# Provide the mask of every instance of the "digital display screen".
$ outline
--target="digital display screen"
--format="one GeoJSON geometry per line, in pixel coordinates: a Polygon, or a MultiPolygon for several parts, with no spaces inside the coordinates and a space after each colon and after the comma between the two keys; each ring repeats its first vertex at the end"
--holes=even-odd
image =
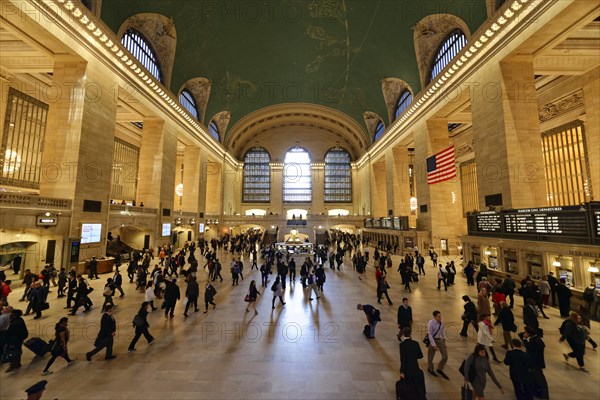
{"type": "Polygon", "coordinates": [[[162,229],[161,236],[166,237],[166,236],[170,236],[171,232],[171,224],[169,223],[163,223],[162,225],[162,229]]]}
{"type": "Polygon", "coordinates": [[[205,231],[205,225],[204,223],[200,223],[199,226],[199,233],[204,233],[205,231]]]}
{"type": "Polygon", "coordinates": [[[98,223],[83,223],[81,229],[81,244],[98,243],[101,241],[102,224],[98,223]]]}
{"type": "Polygon", "coordinates": [[[476,227],[477,231],[486,232],[494,232],[501,233],[501,223],[502,219],[500,214],[496,212],[486,212],[476,215],[476,227]]]}

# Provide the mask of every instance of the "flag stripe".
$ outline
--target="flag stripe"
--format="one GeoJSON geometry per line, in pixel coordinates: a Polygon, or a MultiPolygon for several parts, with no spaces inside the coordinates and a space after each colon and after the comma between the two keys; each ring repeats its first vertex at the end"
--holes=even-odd
{"type": "Polygon", "coordinates": [[[450,147],[438,153],[434,156],[428,158],[427,184],[432,184],[447,181],[456,177],[457,175],[455,164],[454,146],[450,146],[450,147]]]}

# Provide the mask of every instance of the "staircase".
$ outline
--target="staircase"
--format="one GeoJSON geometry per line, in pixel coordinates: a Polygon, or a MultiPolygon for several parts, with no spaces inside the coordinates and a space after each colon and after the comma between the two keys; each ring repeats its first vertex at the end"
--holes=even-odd
{"type": "Polygon", "coordinates": [[[128,254],[136,250],[138,250],[125,243],[121,241],[113,240],[107,243],[106,255],[113,257],[119,254],[128,254]]]}

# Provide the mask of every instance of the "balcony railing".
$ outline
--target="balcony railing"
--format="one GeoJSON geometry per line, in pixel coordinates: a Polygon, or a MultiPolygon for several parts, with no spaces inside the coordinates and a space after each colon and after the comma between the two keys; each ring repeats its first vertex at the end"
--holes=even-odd
{"type": "Polygon", "coordinates": [[[63,199],[42,197],[34,195],[7,193],[0,193],[0,206],[5,207],[32,208],[33,209],[49,209],[70,210],[72,201],[67,199],[63,199]]]}
{"type": "Polygon", "coordinates": [[[142,207],[136,206],[132,206],[117,204],[110,204],[110,212],[119,212],[123,215],[138,214],[149,214],[158,215],[158,209],[154,208],[142,207]]]}

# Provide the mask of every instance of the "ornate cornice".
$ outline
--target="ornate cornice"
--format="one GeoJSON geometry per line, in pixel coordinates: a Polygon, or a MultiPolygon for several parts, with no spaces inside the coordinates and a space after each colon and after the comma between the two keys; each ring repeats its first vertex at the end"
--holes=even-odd
{"type": "Polygon", "coordinates": [[[576,92],[544,105],[539,110],[539,121],[543,123],[576,109],[584,106],[583,90],[580,90],[576,92]]]}
{"type": "Polygon", "coordinates": [[[471,140],[467,142],[460,145],[455,148],[455,158],[459,158],[468,154],[474,152],[474,142],[475,141],[471,140]]]}

